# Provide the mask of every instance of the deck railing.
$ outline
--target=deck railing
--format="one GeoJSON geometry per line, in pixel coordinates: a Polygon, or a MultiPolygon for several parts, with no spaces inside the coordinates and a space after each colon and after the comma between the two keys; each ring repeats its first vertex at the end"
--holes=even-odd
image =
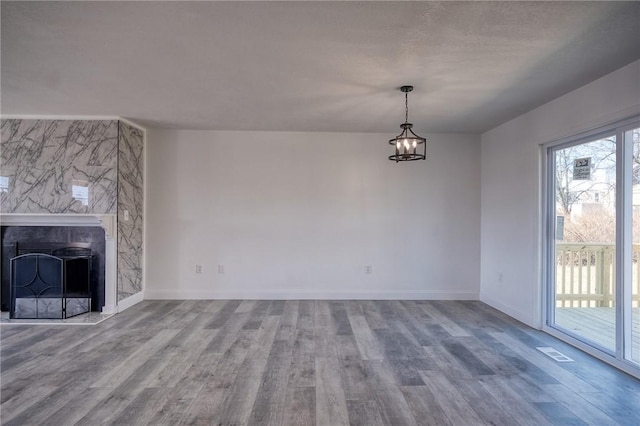
{"type": "MultiPolygon", "coordinates": [[[[615,303],[615,244],[564,243],[556,243],[556,306],[561,307],[613,307],[615,303]]],[[[640,307],[640,244],[634,244],[632,262],[632,307],[640,307]]]]}

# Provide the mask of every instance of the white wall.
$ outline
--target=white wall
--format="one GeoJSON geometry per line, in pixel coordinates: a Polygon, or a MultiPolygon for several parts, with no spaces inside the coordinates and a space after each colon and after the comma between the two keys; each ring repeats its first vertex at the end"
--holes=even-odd
{"type": "Polygon", "coordinates": [[[428,161],[395,164],[387,160],[390,134],[176,131],[152,129],[148,131],[146,298],[436,298],[477,299],[479,294],[480,194],[479,136],[466,135],[428,135],[428,161]],[[195,274],[195,263],[203,264],[203,274],[195,274]],[[364,265],[372,265],[372,274],[364,274],[364,265]],[[218,264],[224,265],[224,274],[217,274],[218,264]]]}
{"type": "Polygon", "coordinates": [[[541,188],[541,144],[556,140],[629,117],[640,113],[640,60],[629,65],[487,132],[481,136],[481,153],[482,161],[481,184],[482,190],[481,227],[481,300],[534,327],[541,327],[541,298],[542,294],[541,263],[541,212],[540,208],[541,188]]]}

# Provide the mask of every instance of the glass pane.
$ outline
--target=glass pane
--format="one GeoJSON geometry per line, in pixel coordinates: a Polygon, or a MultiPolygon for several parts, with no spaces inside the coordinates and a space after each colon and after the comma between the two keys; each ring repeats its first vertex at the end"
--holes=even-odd
{"type": "Polygon", "coordinates": [[[555,252],[556,256],[555,283],[555,324],[569,331],[583,340],[592,342],[614,352],[616,346],[615,275],[616,209],[615,201],[616,179],[616,139],[612,136],[555,151],[555,199],[556,229],[555,252]]]}
{"type": "Polygon", "coordinates": [[[640,364],[640,253],[640,128],[625,132],[625,140],[633,142],[632,175],[632,230],[633,236],[632,245],[633,249],[631,283],[631,297],[626,300],[627,307],[631,309],[631,324],[626,325],[631,327],[631,342],[624,342],[631,347],[630,356],[631,360],[640,364]]]}

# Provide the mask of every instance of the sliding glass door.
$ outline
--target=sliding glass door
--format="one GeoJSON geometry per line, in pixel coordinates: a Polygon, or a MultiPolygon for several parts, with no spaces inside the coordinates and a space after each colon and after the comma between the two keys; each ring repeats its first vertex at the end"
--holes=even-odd
{"type": "Polygon", "coordinates": [[[552,328],[620,361],[640,367],[640,124],[636,123],[612,128],[579,139],[567,141],[547,148],[547,286],[547,325],[552,328]]]}
{"type": "Polygon", "coordinates": [[[615,279],[616,223],[616,135],[607,136],[566,147],[553,150],[554,159],[555,201],[553,208],[556,220],[555,244],[556,264],[556,275],[554,293],[555,324],[583,339],[612,352],[616,349],[615,279]]]}

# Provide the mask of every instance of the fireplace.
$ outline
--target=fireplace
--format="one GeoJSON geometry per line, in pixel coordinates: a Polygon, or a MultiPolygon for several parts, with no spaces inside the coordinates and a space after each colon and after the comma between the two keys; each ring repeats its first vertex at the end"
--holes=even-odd
{"type": "MultiPolygon", "coordinates": [[[[89,310],[113,314],[116,310],[116,278],[117,274],[116,249],[112,236],[115,229],[115,215],[7,215],[3,214],[1,232],[2,252],[0,298],[2,311],[14,311],[15,304],[12,309],[11,276],[11,259],[26,254],[42,254],[62,259],[60,270],[76,275],[86,266],[88,270],[88,292],[83,284],[78,288],[71,288],[74,297],[87,300],[66,300],[73,305],[90,303],[89,310]],[[70,260],[85,257],[85,260],[70,260]]],[[[78,310],[74,308],[65,307],[67,317],[78,310]]],[[[65,288],[62,281],[59,296],[65,288]]],[[[45,257],[39,257],[38,262],[44,261],[45,257]]],[[[82,282],[75,279],[74,283],[82,282]]],[[[23,305],[27,310],[29,305],[23,305]]]]}

